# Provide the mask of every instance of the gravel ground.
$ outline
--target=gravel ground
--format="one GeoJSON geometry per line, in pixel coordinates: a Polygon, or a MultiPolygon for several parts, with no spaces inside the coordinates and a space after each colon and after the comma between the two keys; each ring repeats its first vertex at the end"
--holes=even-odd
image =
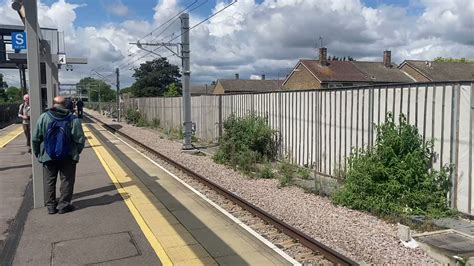
{"type": "Polygon", "coordinates": [[[157,150],[187,167],[206,177],[291,225],[299,229],[330,247],[335,249],[355,260],[373,264],[435,264],[436,262],[420,249],[409,249],[404,247],[396,236],[396,225],[390,224],[368,214],[333,205],[329,199],[304,192],[301,188],[293,187],[279,188],[276,180],[250,179],[237,172],[222,165],[215,164],[209,156],[198,156],[181,153],[181,144],[171,140],[160,139],[153,130],[134,127],[125,123],[118,123],[106,118],[91,110],[87,110],[88,113],[110,124],[120,124],[122,132],[157,150]]]}

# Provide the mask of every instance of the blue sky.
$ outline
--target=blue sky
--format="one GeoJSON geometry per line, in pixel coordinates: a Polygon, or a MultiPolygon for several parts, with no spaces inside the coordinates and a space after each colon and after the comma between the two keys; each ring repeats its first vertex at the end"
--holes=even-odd
{"type": "MultiPolygon", "coordinates": [[[[124,16],[118,16],[106,11],[109,4],[114,4],[120,1],[116,0],[70,0],[67,2],[82,5],[76,11],[77,15],[76,26],[82,27],[89,26],[100,26],[109,23],[119,23],[125,20],[152,20],[154,13],[153,8],[157,5],[157,0],[121,0],[122,4],[128,7],[129,13],[124,16]]],[[[407,8],[408,14],[415,15],[420,14],[423,10],[422,6],[415,0],[362,0],[364,5],[375,8],[386,5],[407,8]]],[[[212,13],[212,8],[214,8],[216,4],[217,0],[199,0],[196,6],[202,3],[204,4],[193,12],[202,17],[206,16],[212,13]]],[[[185,6],[195,1],[193,0],[182,0],[178,2],[183,6],[185,6]]],[[[43,0],[43,3],[50,5],[57,0],[43,0]]],[[[263,0],[255,0],[258,5],[263,2],[263,0]]]]}
{"type": "MultiPolygon", "coordinates": [[[[234,6],[191,31],[192,71],[192,82],[199,84],[208,83],[219,78],[231,78],[238,72],[241,78],[251,78],[265,74],[268,79],[284,77],[301,58],[312,59],[318,56],[317,45],[319,36],[323,37],[330,56],[350,56],[360,61],[380,61],[384,50],[392,50],[392,61],[397,64],[407,60],[431,60],[437,57],[474,58],[474,26],[472,18],[474,7],[474,0],[266,0],[265,5],[259,5],[265,0],[239,0],[234,6]]],[[[137,40],[145,42],[157,40],[160,35],[143,38],[149,32],[194,1],[204,4],[191,13],[192,24],[209,15],[219,2],[228,3],[232,0],[41,0],[40,25],[59,29],[64,32],[68,55],[88,58],[88,64],[60,74],[62,82],[73,83],[85,76],[91,75],[91,68],[109,76],[116,67],[121,69],[122,86],[133,84],[133,68],[147,60],[152,60],[155,56],[128,44],[137,40]],[[153,9],[158,6],[158,12],[153,9]]],[[[18,17],[10,7],[11,0],[0,0],[0,24],[19,24],[18,17]]],[[[172,21],[172,27],[161,37],[178,31],[177,21],[172,21]]],[[[181,63],[177,57],[169,56],[170,62],[177,65],[181,63]]],[[[163,48],[157,51],[164,57],[171,53],[163,48]]]]}

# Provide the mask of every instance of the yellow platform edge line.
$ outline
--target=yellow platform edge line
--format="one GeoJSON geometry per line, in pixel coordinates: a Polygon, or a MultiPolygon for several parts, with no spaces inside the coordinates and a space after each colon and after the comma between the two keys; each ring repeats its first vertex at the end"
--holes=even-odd
{"type": "MultiPolygon", "coordinates": [[[[146,222],[139,212],[135,206],[127,196],[127,194],[115,175],[101,154],[101,150],[107,154],[108,153],[94,134],[87,127],[83,127],[86,136],[99,160],[106,171],[110,178],[113,182],[117,190],[123,199],[139,226],[145,236],[155,252],[161,261],[163,265],[173,265],[171,260],[165,251],[163,247],[159,241],[148,226],[146,222]]],[[[107,159],[114,160],[110,154],[107,159]]]]}
{"type": "Polygon", "coordinates": [[[22,127],[19,126],[6,134],[4,137],[0,137],[0,148],[2,148],[15,139],[20,135],[24,132],[23,131],[22,127]]]}

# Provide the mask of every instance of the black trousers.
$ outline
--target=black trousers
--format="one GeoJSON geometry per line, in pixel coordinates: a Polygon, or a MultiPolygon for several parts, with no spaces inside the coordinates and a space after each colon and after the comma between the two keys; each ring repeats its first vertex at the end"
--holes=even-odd
{"type": "Polygon", "coordinates": [[[70,205],[71,203],[75,181],[76,162],[71,159],[63,159],[65,160],[50,161],[43,164],[43,170],[45,181],[45,198],[47,207],[57,207],[58,209],[62,209],[70,205]],[[56,199],[56,185],[57,179],[58,173],[61,181],[60,190],[61,194],[59,200],[56,199]]]}
{"type": "Polygon", "coordinates": [[[83,116],[83,109],[82,108],[80,109],[78,108],[77,110],[78,118],[82,118],[83,116]]]}

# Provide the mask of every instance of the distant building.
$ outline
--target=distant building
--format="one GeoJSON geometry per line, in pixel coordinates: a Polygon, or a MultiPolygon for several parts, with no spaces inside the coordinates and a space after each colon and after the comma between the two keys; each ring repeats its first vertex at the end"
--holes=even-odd
{"type": "Polygon", "coordinates": [[[440,81],[453,81],[470,80],[474,80],[474,62],[436,62],[417,60],[406,60],[400,64],[399,69],[408,75],[414,80],[418,82],[440,81]]]}
{"type": "Polygon", "coordinates": [[[394,65],[391,61],[391,51],[384,51],[383,62],[338,61],[327,60],[327,48],[319,48],[319,60],[300,60],[283,84],[284,89],[300,90],[322,88],[332,88],[354,86],[359,86],[375,84],[405,83],[415,81],[394,65]]]}
{"type": "Polygon", "coordinates": [[[210,85],[207,84],[203,85],[192,85],[190,89],[191,92],[191,96],[195,96],[208,95],[213,93],[215,85],[210,85]]]}
{"type": "Polygon", "coordinates": [[[281,82],[274,80],[266,80],[264,74],[261,80],[245,80],[239,79],[239,75],[237,73],[235,79],[221,79],[217,80],[214,90],[213,94],[228,94],[249,93],[268,92],[277,91],[281,91],[281,82]]]}

